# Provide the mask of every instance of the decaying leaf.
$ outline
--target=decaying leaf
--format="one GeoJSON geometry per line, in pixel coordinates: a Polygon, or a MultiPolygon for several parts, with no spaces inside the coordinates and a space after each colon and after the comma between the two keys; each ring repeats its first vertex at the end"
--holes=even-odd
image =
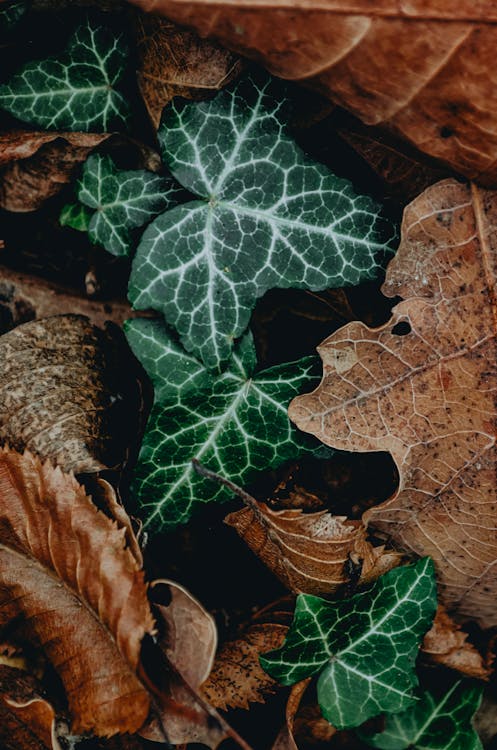
{"type": "Polygon", "coordinates": [[[242,69],[242,63],[238,57],[224,48],[200,38],[194,33],[163,18],[139,14],[136,18],[137,49],[139,60],[137,75],[138,84],[151,120],[155,128],[159,127],[162,110],[169,101],[175,96],[192,99],[204,99],[235,79],[242,69]]]}
{"type": "Polygon", "coordinates": [[[5,333],[12,328],[35,319],[70,313],[88,318],[92,324],[102,328],[108,320],[121,326],[124,321],[137,315],[126,302],[119,300],[98,300],[85,298],[74,290],[37,277],[0,267],[0,334],[5,333]]]}
{"type": "Polygon", "coordinates": [[[275,511],[247,495],[248,507],[230,514],[224,519],[228,525],[233,526],[252,550],[278,577],[291,592],[323,595],[333,593],[342,585],[350,582],[353,576],[355,582],[373,580],[383,573],[400,563],[401,558],[398,553],[387,550],[382,546],[376,548],[367,540],[365,525],[360,521],[351,521],[343,516],[334,516],[327,511],[305,514],[299,509],[275,511]]]}
{"type": "Polygon", "coordinates": [[[285,724],[280,731],[271,750],[298,750],[294,735],[294,728],[295,718],[304,694],[312,678],[308,678],[292,686],[287,703],[285,713],[285,724]]]}
{"type": "Polygon", "coordinates": [[[202,36],[212,37],[224,45],[263,63],[275,75],[300,81],[322,92],[370,125],[380,125],[393,131],[432,156],[444,161],[470,178],[483,180],[487,184],[497,185],[497,72],[493,60],[497,37],[497,9],[492,0],[475,3],[470,0],[461,0],[455,5],[433,0],[414,0],[407,4],[392,0],[376,4],[366,0],[275,0],[270,4],[252,0],[195,0],[130,0],[143,9],[161,13],[178,23],[190,25],[202,36]]]}
{"type": "Polygon", "coordinates": [[[94,148],[108,138],[107,134],[34,132],[26,131],[15,131],[0,134],[0,207],[7,210],[21,212],[38,210],[45,200],[54,196],[67,184],[71,181],[77,168],[94,148]]]}
{"type": "Polygon", "coordinates": [[[482,656],[473,644],[467,640],[469,636],[461,628],[447,613],[444,607],[439,605],[432,627],[425,635],[421,649],[434,662],[453,669],[469,677],[480,679],[488,679],[492,670],[485,664],[482,656]]]}
{"type": "Polygon", "coordinates": [[[55,711],[37,680],[24,672],[14,668],[1,665],[0,670],[0,740],[3,750],[63,750],[57,738],[57,719],[55,711]]]}
{"type": "Polygon", "coordinates": [[[248,709],[250,703],[256,702],[263,703],[266,695],[275,692],[277,684],[260,666],[259,655],[281,646],[288,630],[287,626],[277,623],[265,622],[251,624],[238,639],[224,643],[217,656],[211,673],[208,679],[202,686],[202,693],[214,707],[224,710],[231,708],[239,708],[248,709]]]}
{"type": "Polygon", "coordinates": [[[137,731],[147,718],[150,704],[149,695],[136,676],[143,637],[154,630],[143,573],[125,544],[125,531],[97,510],[75,479],[47,463],[43,464],[29,453],[21,454],[4,447],[0,452],[0,581],[1,592],[0,627],[17,620],[22,635],[43,649],[62,681],[67,697],[74,733],[90,731],[103,736],[137,731]]]}
{"type": "Polygon", "coordinates": [[[400,296],[405,300],[394,308],[390,322],[373,330],[358,322],[349,324],[328,338],[319,349],[325,367],[322,383],[314,393],[294,400],[289,413],[299,426],[337,449],[362,451],[390,451],[400,474],[398,493],[385,503],[368,511],[364,520],[391,540],[397,547],[432,556],[436,565],[442,599],[450,611],[455,610],[486,627],[497,624],[497,536],[495,516],[497,506],[495,424],[497,306],[495,297],[497,236],[494,230],[497,213],[497,194],[446,179],[427,190],[405,209],[400,249],[389,266],[383,290],[388,297],[400,296]]]}
{"type": "Polygon", "coordinates": [[[30,322],[20,326],[0,337],[0,440],[21,451],[27,448],[43,458],[49,458],[66,470],[89,473],[117,465],[122,462],[131,440],[133,425],[128,411],[124,419],[122,401],[127,382],[122,372],[123,362],[118,343],[111,334],[93,327],[86,318],[75,315],[63,315],[30,322]]]}

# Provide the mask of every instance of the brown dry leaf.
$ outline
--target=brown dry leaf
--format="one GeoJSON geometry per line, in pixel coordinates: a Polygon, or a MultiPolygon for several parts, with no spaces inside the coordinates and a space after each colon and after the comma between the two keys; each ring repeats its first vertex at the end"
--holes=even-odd
{"type": "Polygon", "coordinates": [[[305,692],[311,682],[311,678],[308,678],[292,686],[286,706],[285,717],[285,724],[280,731],[271,750],[298,750],[294,734],[294,726],[296,715],[305,692]]]}
{"type": "Polygon", "coordinates": [[[2,596],[0,611],[0,628],[17,620],[21,635],[42,649],[60,678],[65,689],[75,734],[90,731],[102,736],[138,731],[148,716],[150,701],[148,694],[136,676],[143,636],[154,631],[154,623],[148,602],[143,573],[125,544],[125,531],[96,509],[74,477],[47,463],[43,464],[29,453],[21,454],[5,448],[0,451],[0,585],[2,596]]]}
{"type": "Polygon", "coordinates": [[[57,738],[57,721],[55,712],[53,707],[45,695],[42,687],[33,677],[17,669],[2,665],[0,669],[0,740],[3,750],[62,750],[57,738]]]}
{"type": "Polygon", "coordinates": [[[110,134],[68,133],[56,133],[21,131],[0,133],[0,207],[9,211],[23,212],[38,210],[45,200],[54,196],[71,181],[78,166],[86,159],[90,152],[108,138],[110,134]]]}
{"type": "Polygon", "coordinates": [[[86,316],[96,326],[103,327],[108,320],[120,326],[126,320],[132,317],[143,316],[143,312],[133,311],[130,305],[120,300],[99,300],[89,299],[77,294],[75,290],[51,282],[41,278],[0,267],[0,318],[6,325],[1,327],[0,334],[14,327],[31,320],[69,313],[86,316]]]}
{"type": "Polygon", "coordinates": [[[127,378],[132,368],[112,335],[92,326],[87,319],[76,315],[62,315],[24,324],[0,337],[0,440],[21,451],[27,448],[44,459],[49,458],[64,469],[78,472],[94,472],[121,463],[132,437],[133,421],[129,413],[129,404],[125,417],[123,409],[123,393],[128,386],[127,378]],[[128,375],[123,374],[123,367],[128,365],[128,375]]]}
{"type": "Polygon", "coordinates": [[[165,739],[172,744],[201,743],[215,750],[228,735],[242,748],[250,750],[248,746],[216,712],[200,691],[200,685],[208,677],[213,664],[217,643],[217,630],[213,619],[193,596],[181,586],[171,581],[159,580],[152,585],[150,593],[159,626],[162,631],[159,642],[160,654],[152,652],[144,661],[147,683],[156,697],[157,710],[145,727],[139,733],[146,739],[160,742],[165,739]],[[160,603],[164,596],[164,589],[169,591],[170,601],[167,605],[160,603]],[[163,660],[161,668],[160,656],[163,660]]]}
{"type": "Polygon", "coordinates": [[[450,617],[443,606],[439,605],[432,627],[426,634],[421,647],[421,651],[430,657],[432,661],[457,671],[469,677],[480,679],[488,679],[492,671],[485,663],[482,656],[472,643],[468,642],[468,634],[461,630],[461,626],[450,617]]]}
{"type": "Polygon", "coordinates": [[[401,247],[389,266],[383,290],[388,297],[400,296],[405,300],[394,308],[390,321],[376,330],[354,321],[333,334],[319,347],[324,369],[323,381],[313,393],[294,399],[289,414],[301,429],[312,433],[327,444],[343,451],[390,451],[399,471],[399,490],[390,500],[368,511],[363,519],[399,548],[434,557],[439,580],[441,598],[448,608],[477,621],[485,628],[497,624],[497,533],[495,521],[497,506],[495,424],[497,302],[495,292],[497,268],[497,194],[447,179],[428,189],[404,210],[401,247]]]}
{"type": "Polygon", "coordinates": [[[312,744],[328,742],[336,732],[335,728],[323,718],[321,711],[316,702],[301,707],[301,703],[305,693],[311,681],[310,677],[293,686],[290,692],[285,713],[286,722],[273,745],[271,750],[298,750],[298,744],[312,744]]]}
{"type": "Polygon", "coordinates": [[[274,692],[277,684],[260,666],[259,655],[281,646],[289,627],[284,625],[267,622],[266,623],[250,625],[240,638],[223,644],[216,659],[210,677],[202,686],[202,692],[212,705],[219,709],[236,708],[248,709],[250,703],[256,702],[263,703],[266,695],[274,692]]]}
{"type": "Polygon", "coordinates": [[[225,522],[234,528],[251,549],[283,583],[291,592],[321,595],[333,593],[342,585],[350,582],[356,569],[355,582],[372,580],[401,562],[401,555],[386,549],[382,546],[376,548],[366,539],[366,530],[362,521],[352,521],[342,516],[335,516],[325,511],[305,514],[299,509],[275,511],[252,498],[251,505],[227,516],[225,522]]]}
{"type": "Polygon", "coordinates": [[[175,95],[195,100],[205,98],[227,85],[240,73],[242,66],[240,59],[234,54],[215,44],[199,38],[196,34],[162,18],[140,14],[136,18],[137,47],[139,62],[137,77],[139,87],[151,120],[155,128],[159,127],[162,109],[175,95]]]}
{"type": "Polygon", "coordinates": [[[325,94],[369,125],[379,125],[395,132],[426,153],[443,161],[472,179],[480,179],[486,184],[497,185],[497,71],[493,61],[497,40],[497,6],[493,0],[461,0],[455,4],[437,0],[384,0],[375,4],[367,0],[220,0],[130,0],[141,8],[163,14],[175,22],[192,26],[202,37],[207,36],[263,64],[275,75],[301,82],[325,94]]]}

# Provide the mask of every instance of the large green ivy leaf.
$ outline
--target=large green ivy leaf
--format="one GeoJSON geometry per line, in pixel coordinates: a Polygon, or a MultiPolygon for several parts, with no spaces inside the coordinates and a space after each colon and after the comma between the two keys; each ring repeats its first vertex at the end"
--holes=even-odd
{"type": "Polygon", "coordinates": [[[300,595],[297,599],[294,620],[282,648],[261,656],[261,664],[270,675],[284,685],[290,685],[320,671],[317,688],[319,704],[325,718],[338,729],[354,727],[383,712],[396,712],[404,710],[414,702],[413,689],[418,683],[414,667],[421,639],[431,625],[437,605],[434,567],[430,558],[424,558],[413,565],[396,568],[383,576],[368,590],[341,601],[328,601],[316,596],[300,595]]]}
{"type": "Polygon", "coordinates": [[[159,213],[176,204],[180,198],[184,196],[184,192],[171,177],[162,177],[145,170],[118,170],[109,156],[92,154],[85,163],[82,177],[78,187],[78,197],[80,202],[94,211],[88,227],[89,236],[92,241],[101,245],[115,255],[126,255],[130,253],[134,245],[130,230],[142,226],[159,213]]]}
{"type": "Polygon", "coordinates": [[[124,72],[128,55],[127,43],[123,35],[93,24],[88,20],[76,30],[71,38],[66,51],[60,56],[25,64],[7,83],[0,86],[0,107],[23,121],[37,125],[43,128],[80,131],[105,131],[122,127],[126,122],[129,110],[127,102],[115,87],[124,72]]]}
{"type": "Polygon", "coordinates": [[[357,195],[349,182],[334,175],[329,169],[309,159],[284,131],[282,110],[285,102],[278,98],[274,83],[265,78],[261,83],[248,78],[204,103],[174,101],[165,109],[159,134],[164,160],[177,180],[199,199],[162,214],[147,229],[138,248],[130,281],[130,298],[137,309],[153,308],[163,313],[167,322],[176,328],[187,350],[197,354],[209,368],[218,368],[227,361],[235,339],[245,331],[256,299],[273,286],[317,289],[356,284],[375,275],[385,260],[385,251],[394,234],[393,227],[381,217],[379,206],[368,197],[357,195]]]}
{"type": "Polygon", "coordinates": [[[209,468],[241,484],[251,481],[257,472],[273,467],[286,460],[318,449],[317,443],[310,441],[293,427],[288,418],[286,407],[295,394],[315,386],[320,376],[316,357],[308,357],[297,362],[277,366],[254,374],[256,359],[251,335],[247,334],[236,348],[229,368],[222,375],[212,375],[203,365],[174,342],[161,322],[137,319],[126,322],[126,332],[129,344],[146,369],[154,385],[155,399],[135,472],[134,491],[140,506],[140,515],[146,526],[171,527],[187,520],[196,506],[218,499],[229,499],[231,492],[196,474],[190,460],[196,458],[209,468]]]}
{"type": "Polygon", "coordinates": [[[418,701],[405,711],[385,717],[385,730],[370,737],[361,733],[361,737],[372,746],[384,750],[405,750],[410,747],[414,750],[482,750],[483,746],[472,724],[472,717],[480,705],[482,694],[482,686],[469,686],[462,681],[458,681],[443,694],[439,695],[427,690],[420,693],[418,701]]]}

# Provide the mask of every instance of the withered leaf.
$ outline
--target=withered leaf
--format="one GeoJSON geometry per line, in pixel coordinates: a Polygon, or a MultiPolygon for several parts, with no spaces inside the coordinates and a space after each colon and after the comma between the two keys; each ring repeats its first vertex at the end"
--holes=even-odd
{"type": "Polygon", "coordinates": [[[2,665],[0,669],[0,739],[3,750],[62,750],[57,738],[57,720],[55,712],[42,687],[35,678],[18,669],[2,665]]]}
{"type": "Polygon", "coordinates": [[[377,3],[366,0],[274,0],[270,5],[253,0],[242,3],[236,0],[130,0],[144,9],[162,13],[174,21],[192,26],[202,36],[209,36],[224,45],[263,63],[274,75],[303,82],[323,93],[370,125],[381,125],[406,139],[428,154],[444,161],[467,176],[493,185],[497,184],[497,73],[493,60],[497,37],[497,9],[492,0],[475,3],[470,0],[461,0],[455,5],[433,0],[414,0],[407,5],[394,0],[377,3]]]}
{"type": "Polygon", "coordinates": [[[202,686],[202,692],[213,706],[220,709],[235,708],[248,709],[250,703],[256,702],[263,703],[266,695],[274,692],[278,684],[260,667],[259,656],[267,651],[281,646],[288,630],[287,626],[276,623],[267,622],[250,625],[240,637],[233,641],[226,642],[219,651],[209,678],[202,686]]]}
{"type": "Polygon", "coordinates": [[[4,447],[0,452],[0,628],[16,622],[20,634],[42,649],[59,676],[66,692],[74,733],[91,732],[103,736],[137,731],[147,718],[150,704],[149,695],[136,676],[143,636],[155,630],[143,574],[125,543],[125,531],[96,509],[74,477],[47,463],[43,464],[29,452],[23,455],[4,447]]]}
{"type": "Polygon", "coordinates": [[[169,101],[175,96],[193,99],[205,98],[227,85],[241,72],[242,66],[240,59],[229,51],[213,43],[200,38],[193,32],[178,26],[170,21],[159,17],[140,14],[136,18],[137,49],[139,61],[137,77],[139,87],[153,125],[159,127],[162,110],[169,101]]]}
{"type": "Polygon", "coordinates": [[[485,664],[482,656],[476,648],[468,639],[468,634],[463,631],[460,625],[450,617],[443,606],[439,605],[432,627],[426,634],[421,647],[421,651],[430,657],[431,661],[453,669],[469,677],[479,679],[488,679],[492,670],[485,664]]]}
{"type": "Polygon", "coordinates": [[[291,689],[288,699],[285,712],[285,724],[281,729],[271,750],[299,750],[295,740],[294,731],[295,718],[305,692],[311,681],[311,677],[306,679],[294,685],[291,689]]]}
{"type": "Polygon", "coordinates": [[[495,296],[497,235],[494,229],[497,218],[497,194],[447,179],[424,191],[404,212],[401,246],[388,268],[383,291],[389,298],[398,295],[405,300],[396,306],[388,323],[374,330],[358,322],[348,324],[328,338],[319,348],[324,368],[323,380],[314,393],[293,400],[289,415],[301,427],[337,449],[357,451],[390,451],[400,475],[398,491],[391,499],[367,512],[363,519],[399,547],[434,558],[439,579],[441,599],[449,609],[476,620],[484,627],[497,624],[497,534],[495,519],[497,507],[495,423],[497,305],[495,296]]]}
{"type": "MultiPolygon", "coordinates": [[[[92,326],[86,318],[75,315],[61,315],[30,322],[20,326],[0,337],[0,440],[21,452],[26,447],[44,459],[49,458],[66,470],[89,473],[119,464],[123,459],[131,438],[133,423],[128,407],[125,420],[123,410],[123,395],[127,387],[127,376],[123,376],[124,354],[120,348],[119,339],[92,326]]],[[[129,373],[131,369],[131,357],[127,362],[129,373]]]]}

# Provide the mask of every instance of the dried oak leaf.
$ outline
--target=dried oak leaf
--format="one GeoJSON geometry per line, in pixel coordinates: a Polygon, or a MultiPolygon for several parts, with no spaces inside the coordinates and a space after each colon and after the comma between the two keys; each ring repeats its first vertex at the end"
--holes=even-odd
{"type": "Polygon", "coordinates": [[[404,212],[400,249],[388,268],[383,291],[388,297],[400,296],[405,300],[394,308],[389,322],[374,330],[356,321],[335,332],[319,348],[324,370],[322,384],[312,393],[293,400],[289,414],[301,429],[314,434],[327,444],[344,451],[390,451],[400,475],[398,492],[386,502],[368,511],[362,519],[398,547],[435,559],[441,598],[448,608],[487,627],[497,624],[497,533],[495,521],[497,506],[495,423],[497,304],[495,290],[497,270],[497,194],[447,179],[424,191],[404,212]]]}
{"type": "Polygon", "coordinates": [[[159,127],[162,109],[175,95],[195,100],[205,98],[227,85],[241,72],[242,64],[238,56],[215,44],[199,38],[195,33],[159,17],[139,14],[136,19],[137,49],[139,61],[137,72],[138,84],[151,120],[155,128],[159,127]]]}
{"type": "MultiPolygon", "coordinates": [[[[123,396],[128,386],[127,375],[123,375],[124,354],[120,349],[119,341],[112,334],[93,327],[86,318],[75,315],[61,315],[30,322],[20,326],[0,337],[0,441],[20,451],[27,448],[44,459],[49,458],[67,471],[94,472],[116,465],[121,462],[131,440],[131,421],[129,415],[123,413],[123,396]]],[[[128,372],[132,371],[130,358],[128,372]]]]}
{"type": "Polygon", "coordinates": [[[256,0],[195,0],[130,0],[144,9],[163,14],[175,22],[192,26],[202,36],[209,36],[226,46],[263,63],[273,73],[283,78],[297,80],[325,94],[369,125],[381,125],[408,140],[424,152],[449,164],[459,172],[489,184],[497,184],[497,71],[493,62],[497,40],[497,9],[493,0],[460,0],[456,5],[437,0],[413,0],[408,3],[391,0],[375,3],[370,0],[274,0],[270,4],[256,0]]]}
{"type": "Polygon", "coordinates": [[[90,152],[108,138],[110,134],[68,133],[56,133],[24,131],[0,133],[0,208],[10,211],[21,212],[38,210],[45,200],[54,196],[67,184],[71,181],[78,166],[86,159],[90,152]]]}
{"type": "Polygon", "coordinates": [[[267,694],[274,693],[277,684],[260,666],[259,655],[281,646],[288,630],[287,626],[280,624],[267,622],[250,625],[242,635],[235,640],[227,642],[222,646],[216,658],[211,674],[202,687],[202,692],[212,705],[219,709],[236,708],[248,709],[250,703],[256,702],[263,703],[267,694]]]}
{"type": "Polygon", "coordinates": [[[354,576],[354,583],[372,580],[401,562],[401,556],[396,552],[385,550],[384,546],[375,547],[367,540],[365,525],[360,521],[352,521],[342,516],[334,516],[326,511],[305,514],[299,509],[274,511],[265,504],[252,499],[250,506],[229,514],[224,521],[234,528],[251,549],[282,582],[291,592],[321,595],[333,593],[342,585],[350,582],[354,576]]]}
{"type": "Polygon", "coordinates": [[[150,705],[149,695],[136,676],[143,636],[155,630],[143,573],[125,543],[125,531],[96,509],[74,477],[47,463],[43,464],[29,453],[22,454],[6,448],[0,450],[0,628],[17,621],[20,634],[43,650],[61,680],[65,689],[74,733],[91,732],[104,736],[137,731],[147,719],[150,705]]]}
{"type": "Polygon", "coordinates": [[[439,605],[432,627],[426,634],[421,647],[421,651],[430,657],[432,661],[455,670],[471,678],[488,679],[492,671],[485,663],[482,656],[473,644],[468,641],[468,634],[461,630],[461,626],[450,617],[443,606],[439,605]]]}
{"type": "Polygon", "coordinates": [[[42,687],[35,678],[18,669],[1,665],[0,670],[0,741],[3,750],[62,750],[57,738],[57,718],[55,712],[42,687]]]}

